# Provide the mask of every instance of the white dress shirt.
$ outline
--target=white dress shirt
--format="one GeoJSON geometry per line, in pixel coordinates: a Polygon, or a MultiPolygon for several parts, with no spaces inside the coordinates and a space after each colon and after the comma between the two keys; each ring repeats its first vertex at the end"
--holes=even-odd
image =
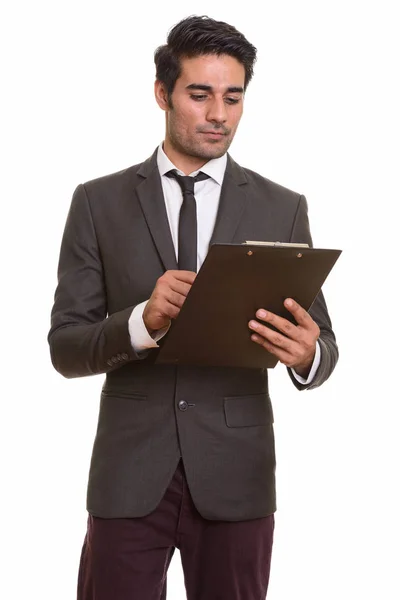
{"type": "MultiPolygon", "coordinates": [[[[227,162],[227,156],[225,153],[222,157],[210,160],[198,170],[191,172],[190,176],[196,176],[200,170],[210,177],[206,180],[195,182],[195,194],[197,213],[198,241],[197,252],[197,266],[199,270],[208,252],[209,244],[216,221],[220,195],[227,162]]],[[[176,168],[163,151],[162,144],[159,145],[157,156],[157,163],[160,174],[168,219],[177,260],[179,213],[183,201],[182,192],[177,180],[166,176],[167,172],[175,168],[180,175],[186,174],[176,168]]],[[[133,309],[129,322],[129,330],[132,346],[136,352],[158,347],[157,341],[165,335],[169,327],[164,328],[154,333],[150,336],[143,321],[143,310],[148,301],[144,301],[133,309]]],[[[293,374],[300,383],[307,384],[311,382],[320,363],[320,348],[318,343],[313,364],[307,379],[302,378],[292,369],[293,374]]]]}

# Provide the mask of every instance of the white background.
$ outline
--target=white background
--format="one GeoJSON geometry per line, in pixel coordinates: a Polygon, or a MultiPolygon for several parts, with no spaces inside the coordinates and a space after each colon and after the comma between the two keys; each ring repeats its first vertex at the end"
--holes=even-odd
{"type": "MultiPolygon", "coordinates": [[[[63,379],[51,366],[46,339],[55,285],[60,239],[73,190],[78,183],[127,167],[148,157],[163,137],[163,115],[153,99],[153,50],[165,41],[168,28],[189,14],[205,14],[234,24],[258,48],[259,60],[245,100],[245,113],[230,152],[238,162],[306,196],[315,246],[343,248],[343,253],[324,288],[340,349],[340,360],[334,375],[320,390],[297,393],[282,366],[271,372],[271,393],[275,411],[278,507],[269,600],[394,600],[399,598],[399,396],[398,210],[399,196],[399,46],[395,2],[286,0],[237,3],[205,0],[168,3],[72,0],[65,2],[36,1],[11,3],[1,16],[2,95],[2,195],[1,244],[2,276],[1,510],[2,568],[0,596],[6,600],[37,598],[44,600],[74,599],[79,558],[86,526],[85,496],[88,470],[103,376],[73,380],[63,379]]],[[[169,599],[185,599],[178,551],[169,569],[169,599]]]]}

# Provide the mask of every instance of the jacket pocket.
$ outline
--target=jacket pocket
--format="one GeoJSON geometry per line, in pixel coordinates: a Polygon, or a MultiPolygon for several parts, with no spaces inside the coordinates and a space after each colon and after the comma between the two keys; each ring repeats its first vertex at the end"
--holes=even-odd
{"type": "Polygon", "coordinates": [[[228,427],[244,427],[265,425],[269,425],[274,422],[272,405],[267,393],[253,395],[229,397],[224,397],[224,410],[226,423],[228,427]]]}
{"type": "Polygon", "coordinates": [[[147,395],[133,392],[126,392],[118,390],[102,390],[102,396],[104,396],[108,398],[123,398],[140,401],[146,401],[147,399],[147,395]]]}

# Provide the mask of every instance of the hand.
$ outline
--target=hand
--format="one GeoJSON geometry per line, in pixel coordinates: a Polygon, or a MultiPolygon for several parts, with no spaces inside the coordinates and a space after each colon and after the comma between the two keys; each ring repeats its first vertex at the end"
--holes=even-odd
{"type": "Polygon", "coordinates": [[[295,318],[297,325],[275,314],[262,309],[258,310],[256,314],[257,318],[272,325],[285,335],[275,331],[256,321],[249,321],[249,327],[257,333],[251,336],[252,340],[262,346],[277,357],[285,365],[293,368],[300,376],[307,377],[311,368],[314,359],[317,341],[320,334],[319,327],[312,318],[298,303],[291,299],[286,299],[284,305],[295,318]]]}
{"type": "Polygon", "coordinates": [[[149,300],[146,305],[143,312],[143,320],[149,334],[156,330],[166,327],[170,324],[171,319],[175,319],[178,315],[196,276],[195,272],[180,270],[168,270],[158,280],[149,300]]]}

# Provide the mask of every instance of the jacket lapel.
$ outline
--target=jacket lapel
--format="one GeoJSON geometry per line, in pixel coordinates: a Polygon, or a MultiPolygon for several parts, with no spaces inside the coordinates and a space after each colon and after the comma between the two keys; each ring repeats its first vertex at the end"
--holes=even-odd
{"type": "MultiPolygon", "coordinates": [[[[137,173],[143,180],[135,189],[148,226],[159,255],[166,270],[178,269],[174,248],[167,215],[161,181],[157,165],[157,149],[150,158],[143,162],[137,173]]],[[[218,211],[215,225],[209,246],[214,243],[229,243],[233,238],[242,217],[246,202],[245,186],[247,182],[247,178],[243,169],[228,155],[227,166],[222,186],[218,211]]]]}
{"type": "Polygon", "coordinates": [[[237,229],[242,217],[246,202],[245,184],[247,184],[247,178],[243,169],[228,155],[227,166],[222,186],[219,205],[216,222],[210,242],[210,246],[214,243],[227,243],[231,242],[237,229]]]}
{"type": "Polygon", "coordinates": [[[178,267],[167,214],[165,204],[161,181],[157,165],[157,149],[154,154],[141,165],[137,174],[144,179],[137,187],[136,192],[148,226],[159,255],[166,270],[176,270],[178,267]]]}

